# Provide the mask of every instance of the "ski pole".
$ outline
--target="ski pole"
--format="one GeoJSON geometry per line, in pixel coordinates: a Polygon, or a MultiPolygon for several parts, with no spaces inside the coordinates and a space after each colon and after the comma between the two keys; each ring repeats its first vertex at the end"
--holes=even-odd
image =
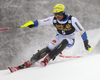
{"type": "Polygon", "coordinates": [[[6,29],[0,29],[0,31],[8,30],[8,28],[4,28],[6,29]]]}
{"type": "Polygon", "coordinates": [[[22,28],[20,26],[16,26],[16,27],[9,28],[1,29],[0,30],[1,31],[9,30],[18,28],[22,28]]]}
{"type": "Polygon", "coordinates": [[[22,28],[30,26],[34,26],[34,22],[33,21],[29,21],[27,22],[23,25],[22,26],[18,26],[10,28],[0,29],[0,31],[8,30],[11,29],[22,28]]]}

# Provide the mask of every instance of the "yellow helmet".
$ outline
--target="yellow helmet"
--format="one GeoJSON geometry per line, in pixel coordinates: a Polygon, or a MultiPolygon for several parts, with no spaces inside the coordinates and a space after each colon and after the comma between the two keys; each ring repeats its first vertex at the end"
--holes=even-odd
{"type": "Polygon", "coordinates": [[[65,10],[65,6],[62,4],[56,4],[53,9],[53,12],[56,13],[63,12],[64,14],[65,10]]]}

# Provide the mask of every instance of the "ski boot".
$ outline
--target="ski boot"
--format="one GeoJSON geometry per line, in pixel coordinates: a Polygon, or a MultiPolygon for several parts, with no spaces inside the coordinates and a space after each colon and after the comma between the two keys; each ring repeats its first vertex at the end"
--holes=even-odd
{"type": "Polygon", "coordinates": [[[48,65],[47,64],[51,59],[49,55],[48,55],[43,59],[45,60],[41,61],[41,65],[44,66],[48,65]]]}

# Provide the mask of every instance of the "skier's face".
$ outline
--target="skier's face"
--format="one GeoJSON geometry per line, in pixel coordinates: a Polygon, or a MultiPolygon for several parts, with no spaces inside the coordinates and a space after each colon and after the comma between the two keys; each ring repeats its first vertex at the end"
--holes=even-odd
{"type": "Polygon", "coordinates": [[[59,20],[63,19],[63,13],[61,12],[57,13],[54,13],[55,17],[59,20]]]}
{"type": "Polygon", "coordinates": [[[61,20],[63,19],[63,15],[61,16],[56,16],[56,19],[61,20]]]}

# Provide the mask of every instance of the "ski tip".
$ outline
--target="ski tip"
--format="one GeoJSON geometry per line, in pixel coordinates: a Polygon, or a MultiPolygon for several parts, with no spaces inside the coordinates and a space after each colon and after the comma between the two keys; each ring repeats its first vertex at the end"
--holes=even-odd
{"type": "Polygon", "coordinates": [[[12,74],[12,72],[13,72],[9,66],[8,68],[12,74]]]}
{"type": "Polygon", "coordinates": [[[10,71],[12,73],[20,69],[19,67],[8,67],[8,68],[10,71]]]}

